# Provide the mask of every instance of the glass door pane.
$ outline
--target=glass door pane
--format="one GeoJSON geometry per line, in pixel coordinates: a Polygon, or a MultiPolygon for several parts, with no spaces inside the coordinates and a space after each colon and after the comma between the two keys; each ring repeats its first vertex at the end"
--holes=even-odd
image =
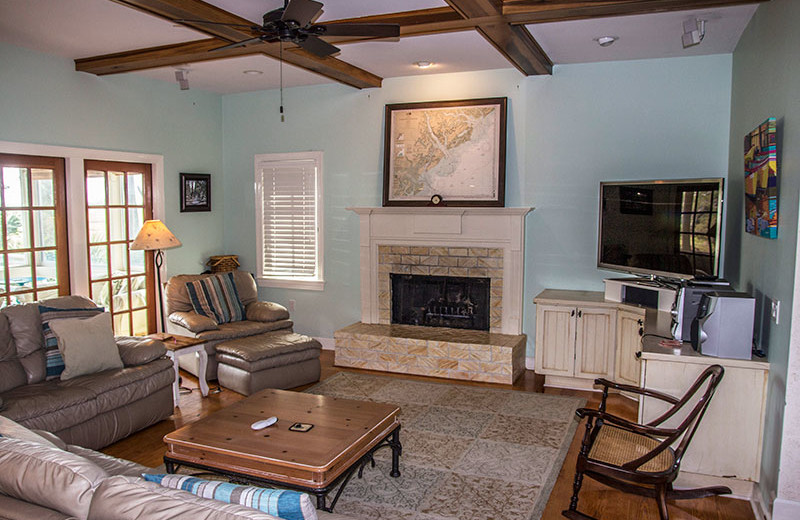
{"type": "Polygon", "coordinates": [[[0,154],[0,240],[0,307],[49,298],[69,293],[68,248],[66,230],[66,201],[64,163],[63,159],[58,158],[0,154]]]}
{"type": "Polygon", "coordinates": [[[151,165],[85,160],[87,231],[90,263],[89,272],[91,298],[112,314],[115,333],[119,335],[143,335],[156,331],[155,289],[152,252],[132,251],[128,247],[136,236],[144,220],[152,218],[151,183],[151,165]]]}

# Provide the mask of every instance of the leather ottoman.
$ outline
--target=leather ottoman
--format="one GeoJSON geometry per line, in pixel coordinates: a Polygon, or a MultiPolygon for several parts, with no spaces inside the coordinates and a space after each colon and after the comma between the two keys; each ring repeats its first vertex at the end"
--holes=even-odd
{"type": "Polygon", "coordinates": [[[245,395],[249,395],[266,388],[288,389],[318,381],[320,377],[320,360],[321,344],[313,338],[286,330],[279,330],[225,341],[216,345],[216,356],[218,363],[217,377],[220,385],[245,395]]]}

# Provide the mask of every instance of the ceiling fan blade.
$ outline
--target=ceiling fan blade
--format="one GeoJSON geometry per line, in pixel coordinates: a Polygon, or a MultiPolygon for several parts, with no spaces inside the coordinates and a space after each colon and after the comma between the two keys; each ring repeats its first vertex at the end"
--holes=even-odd
{"type": "Polygon", "coordinates": [[[212,25],[222,25],[230,27],[234,27],[247,28],[253,30],[257,30],[261,28],[254,24],[240,24],[221,22],[216,22],[205,20],[181,19],[174,19],[173,22],[180,23],[187,23],[192,24],[192,23],[212,25]]]}
{"type": "Polygon", "coordinates": [[[315,25],[313,29],[317,30],[321,27],[324,28],[324,32],[316,33],[325,36],[358,36],[384,38],[392,38],[399,37],[400,33],[400,27],[396,24],[374,24],[342,23],[333,23],[322,25],[315,25]]]}
{"type": "Polygon", "coordinates": [[[295,42],[302,48],[320,57],[326,57],[341,51],[338,47],[334,46],[315,36],[309,35],[304,40],[295,42]]]}
{"type": "Polygon", "coordinates": [[[290,0],[281,18],[282,21],[286,21],[291,20],[296,22],[300,27],[304,27],[313,21],[317,15],[323,8],[323,4],[314,0],[290,0]]]}
{"type": "Polygon", "coordinates": [[[209,52],[213,52],[225,50],[238,47],[244,46],[248,44],[257,42],[262,40],[260,37],[256,37],[233,43],[221,47],[210,49],[209,52]]]}

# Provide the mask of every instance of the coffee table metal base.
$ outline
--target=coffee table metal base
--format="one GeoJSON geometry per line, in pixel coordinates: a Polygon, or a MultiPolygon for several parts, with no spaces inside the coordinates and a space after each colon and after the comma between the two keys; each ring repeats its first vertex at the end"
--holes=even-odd
{"type": "Polygon", "coordinates": [[[354,474],[358,471],[358,478],[362,478],[364,468],[368,463],[375,467],[374,453],[380,449],[387,447],[392,449],[392,468],[389,476],[396,478],[400,476],[399,465],[399,459],[402,452],[402,446],[399,438],[400,428],[399,423],[385,438],[348,468],[330,484],[321,488],[307,487],[275,480],[252,476],[237,472],[220,469],[205,465],[173,459],[165,455],[164,460],[167,473],[175,473],[179,467],[184,466],[203,470],[226,477],[233,483],[253,484],[265,487],[282,487],[314,494],[317,500],[317,509],[332,513],[334,508],[344,489],[354,474]],[[339,486],[329,505],[327,503],[327,495],[339,486]]]}

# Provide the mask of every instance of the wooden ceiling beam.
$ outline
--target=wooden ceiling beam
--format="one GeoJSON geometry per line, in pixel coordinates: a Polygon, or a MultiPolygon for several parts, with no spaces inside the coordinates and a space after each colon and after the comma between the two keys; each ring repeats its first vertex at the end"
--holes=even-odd
{"type": "Polygon", "coordinates": [[[255,32],[248,29],[249,26],[258,25],[248,20],[200,0],[111,0],[117,3],[153,15],[177,24],[191,28],[213,37],[220,38],[228,42],[234,42],[257,36],[255,32]],[[210,22],[217,22],[212,24],[196,23],[184,20],[202,20],[210,22]],[[233,24],[231,26],[220,24],[233,24]]]}
{"type": "MultiPolygon", "coordinates": [[[[261,43],[239,48],[210,52],[223,44],[220,40],[212,38],[203,40],[112,54],[75,60],[76,70],[99,75],[115,74],[155,68],[186,65],[192,63],[252,55],[261,54],[274,58],[280,58],[280,47],[274,43],[261,43]]],[[[321,58],[296,47],[283,49],[283,61],[339,82],[358,88],[367,88],[380,87],[383,78],[335,58],[321,58]]]]}
{"type": "MultiPolygon", "coordinates": [[[[511,25],[505,21],[479,23],[476,28],[481,35],[502,54],[519,70],[526,75],[552,74],[552,62],[527,29],[521,25],[511,25]]],[[[465,19],[472,21],[476,19],[487,18],[502,16],[503,0],[446,0],[451,7],[465,19]]]]}
{"type": "Polygon", "coordinates": [[[546,23],[583,19],[646,14],[676,11],[725,7],[761,3],[770,0],[504,0],[502,14],[504,19],[510,23],[519,24],[546,23]]]}
{"type": "MultiPolygon", "coordinates": [[[[260,43],[237,49],[209,52],[230,42],[235,42],[258,36],[257,32],[250,29],[252,22],[199,0],[113,0],[113,1],[192,28],[219,39],[193,42],[76,60],[76,69],[97,74],[108,74],[242,56],[261,53],[276,58],[280,58],[280,46],[276,43],[260,43]],[[189,22],[185,20],[201,20],[218,23],[211,24],[189,22]],[[235,24],[230,26],[220,24],[235,24]]],[[[284,48],[283,61],[356,88],[380,87],[383,78],[333,57],[319,57],[298,48],[284,48]]]]}

